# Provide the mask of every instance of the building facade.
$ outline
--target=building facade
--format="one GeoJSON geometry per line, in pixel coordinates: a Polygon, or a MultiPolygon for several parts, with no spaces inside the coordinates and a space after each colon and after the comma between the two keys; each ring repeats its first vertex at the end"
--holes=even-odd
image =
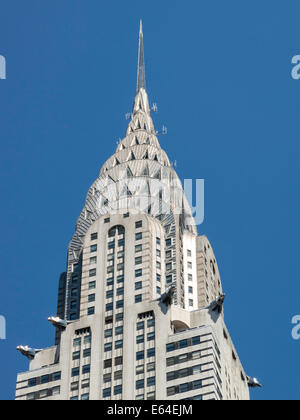
{"type": "Polygon", "coordinates": [[[249,382],[232,342],[224,321],[223,304],[224,297],[217,263],[211,244],[205,236],[198,236],[193,216],[179,179],[165,152],[161,149],[153,123],[145,83],[145,72],[142,27],[139,38],[137,90],[133,108],[125,138],[119,143],[115,154],[105,162],[98,177],[88,191],[84,207],[78,219],[75,232],[68,249],[67,271],[59,278],[57,317],[48,319],[56,328],[55,346],[41,350],[20,346],[19,350],[30,359],[30,371],[18,374],[16,400],[35,400],[39,399],[58,400],[218,400],[249,399],[249,382]]]}

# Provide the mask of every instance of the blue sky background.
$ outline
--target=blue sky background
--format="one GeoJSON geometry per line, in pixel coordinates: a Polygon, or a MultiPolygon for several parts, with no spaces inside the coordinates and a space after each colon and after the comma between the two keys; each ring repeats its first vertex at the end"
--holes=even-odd
{"type": "Polygon", "coordinates": [[[47,321],[48,316],[55,313],[59,274],[65,269],[67,249],[87,192],[105,160],[114,152],[118,138],[124,136],[127,124],[124,114],[131,111],[135,91],[139,18],[143,18],[147,88],[151,102],[158,102],[159,112],[153,119],[157,129],[166,124],[169,134],[158,139],[172,161],[177,160],[177,171],[181,178],[204,178],[206,183],[205,200],[205,220],[198,233],[206,234],[212,243],[217,257],[224,289],[227,294],[225,309],[226,321],[241,359],[248,374],[259,378],[265,384],[262,389],[251,392],[253,399],[300,399],[300,342],[291,339],[291,317],[300,313],[299,292],[299,222],[300,82],[291,78],[291,58],[300,52],[300,1],[253,0],[153,1],[44,0],[12,0],[1,3],[0,52],[7,59],[7,80],[0,80],[0,178],[1,216],[0,313],[7,318],[7,341],[0,341],[0,399],[13,399],[17,372],[27,370],[28,362],[14,350],[19,343],[41,348],[54,344],[54,329],[47,321]]]}

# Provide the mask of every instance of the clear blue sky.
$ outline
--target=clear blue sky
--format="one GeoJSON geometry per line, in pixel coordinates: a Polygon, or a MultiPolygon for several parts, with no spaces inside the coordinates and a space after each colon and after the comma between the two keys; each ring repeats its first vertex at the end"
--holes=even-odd
{"type": "Polygon", "coordinates": [[[300,313],[299,224],[300,81],[291,79],[291,57],[300,53],[300,1],[256,0],[157,1],[41,0],[11,0],[1,4],[0,53],[7,59],[7,80],[0,80],[0,174],[1,219],[0,312],[7,320],[7,341],[0,341],[0,399],[13,399],[17,371],[27,371],[28,363],[14,348],[19,344],[28,344],[39,349],[53,344],[54,332],[46,317],[55,313],[59,274],[65,269],[67,248],[88,189],[105,160],[115,151],[117,138],[125,136],[126,124],[125,113],[130,112],[135,92],[139,19],[143,18],[147,87],[151,101],[158,102],[159,112],[153,121],[158,129],[165,123],[169,135],[159,138],[171,161],[176,160],[180,178],[204,178],[206,183],[205,199],[205,219],[198,232],[207,235],[214,247],[227,297],[225,308],[226,321],[247,373],[261,379],[264,389],[252,391],[252,399],[300,399],[300,342],[291,339],[291,317],[300,313]]]}

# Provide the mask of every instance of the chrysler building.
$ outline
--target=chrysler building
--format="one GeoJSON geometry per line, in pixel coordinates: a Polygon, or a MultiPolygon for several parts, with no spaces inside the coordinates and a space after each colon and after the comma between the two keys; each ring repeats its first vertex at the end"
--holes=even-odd
{"type": "Polygon", "coordinates": [[[223,303],[225,298],[217,263],[212,247],[206,236],[199,236],[191,209],[178,176],[166,153],[160,146],[151,116],[146,86],[142,24],[139,35],[138,65],[136,94],[125,137],[120,141],[114,154],[104,163],[97,178],[88,191],[84,206],[77,221],[75,232],[69,244],[66,270],[59,278],[57,315],[49,317],[49,328],[55,328],[55,345],[40,350],[22,344],[17,349],[30,360],[29,371],[18,374],[15,400],[249,400],[249,387],[261,385],[246,375],[224,321],[223,303]]]}

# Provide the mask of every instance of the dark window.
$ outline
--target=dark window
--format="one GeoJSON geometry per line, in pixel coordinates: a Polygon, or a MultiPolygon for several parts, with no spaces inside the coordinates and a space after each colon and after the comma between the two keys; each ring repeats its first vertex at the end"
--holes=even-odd
{"type": "Polygon", "coordinates": [[[106,311],[112,311],[113,309],[113,303],[110,303],[106,304],[106,311]]]}
{"type": "Polygon", "coordinates": [[[155,332],[151,332],[147,334],[147,341],[155,340],[155,332]]]}
{"type": "Polygon", "coordinates": [[[136,228],[141,228],[142,226],[142,221],[137,221],[135,225],[136,225],[136,228]]]}
{"type": "Polygon", "coordinates": [[[111,316],[109,316],[105,318],[105,324],[107,325],[113,323],[113,317],[111,316]]]}
{"type": "Polygon", "coordinates": [[[137,323],[137,330],[138,330],[144,329],[144,321],[141,321],[137,323]]]}
{"type": "Polygon", "coordinates": [[[103,381],[104,383],[111,382],[111,373],[110,373],[103,375],[103,381]]]}
{"type": "Polygon", "coordinates": [[[114,387],[114,395],[117,395],[122,393],[122,385],[118,385],[114,387]]]}
{"type": "Polygon", "coordinates": [[[147,327],[154,327],[155,325],[155,319],[153,318],[148,320],[147,321],[147,327]]]}
{"type": "Polygon", "coordinates": [[[115,341],[115,349],[119,349],[123,347],[123,340],[119,340],[115,341]]]}
{"type": "Polygon", "coordinates": [[[98,237],[98,233],[92,233],[91,236],[91,240],[96,240],[98,237]]]}
{"type": "Polygon", "coordinates": [[[184,340],[179,341],[179,348],[184,348],[188,346],[188,342],[186,339],[184,340]]]}
{"type": "Polygon", "coordinates": [[[105,352],[113,350],[112,349],[112,343],[105,343],[104,346],[104,350],[105,352]]]}
{"type": "Polygon", "coordinates": [[[88,315],[93,315],[95,312],[95,308],[94,307],[90,307],[89,309],[88,307],[88,315]]]}
{"type": "Polygon", "coordinates": [[[143,264],[142,263],[142,257],[140,256],[138,257],[136,257],[135,260],[135,265],[143,264]]]}
{"type": "Polygon", "coordinates": [[[195,345],[200,344],[200,336],[196,336],[192,338],[192,345],[195,345]]]}
{"type": "Polygon", "coordinates": [[[104,331],[104,336],[105,338],[112,337],[112,329],[108,329],[104,331]]]}
{"type": "Polygon", "coordinates": [[[111,388],[107,388],[103,389],[103,398],[110,397],[111,395],[111,388]]]}
{"type": "Polygon", "coordinates": [[[124,316],[123,313],[120,313],[116,314],[116,318],[115,316],[116,322],[121,321],[122,321],[124,316]]]}
{"type": "Polygon", "coordinates": [[[110,290],[106,292],[106,298],[108,299],[113,297],[114,293],[114,291],[112,290],[110,290]]]}
{"type": "Polygon", "coordinates": [[[33,387],[37,385],[37,378],[32,378],[28,380],[28,385],[29,387],[33,387]]]}
{"type": "Polygon", "coordinates": [[[144,341],[144,335],[142,334],[143,335],[138,335],[136,338],[136,342],[137,344],[145,342],[144,341]]]}
{"type": "Polygon", "coordinates": [[[95,294],[90,294],[88,297],[88,302],[94,302],[95,300],[95,294]]]}
{"type": "Polygon", "coordinates": [[[170,238],[166,240],[166,246],[168,247],[172,245],[172,242],[170,238]]]}
{"type": "Polygon", "coordinates": [[[135,270],[135,277],[141,277],[142,275],[142,269],[139,269],[135,270]]]}
{"type": "Polygon", "coordinates": [[[120,300],[116,302],[116,308],[118,309],[119,308],[123,308],[124,304],[124,301],[122,300],[120,300]]]}
{"type": "Polygon", "coordinates": [[[124,275],[118,275],[117,278],[117,283],[123,283],[124,281],[124,275]]]}
{"type": "Polygon", "coordinates": [[[154,357],[155,355],[155,348],[151,348],[147,350],[147,357],[154,357]]]}
{"type": "Polygon", "coordinates": [[[174,351],[176,348],[175,343],[168,343],[166,346],[166,350],[167,352],[174,351]]]}
{"type": "Polygon", "coordinates": [[[160,245],[161,241],[159,237],[157,237],[156,240],[157,245],[160,245]]]}
{"type": "Polygon", "coordinates": [[[142,250],[142,244],[138,244],[140,245],[136,245],[135,248],[135,252],[141,252],[142,250]]]}
{"type": "Polygon", "coordinates": [[[112,367],[112,359],[107,359],[105,360],[104,361],[104,369],[112,367]]]}
{"type": "Polygon", "coordinates": [[[118,326],[120,327],[116,327],[115,330],[115,335],[118,335],[123,334],[123,326],[118,326]]]}
{"type": "Polygon", "coordinates": [[[75,351],[77,352],[73,352],[72,359],[72,360],[76,360],[80,359],[80,351],[75,351]]]}
{"type": "Polygon", "coordinates": [[[61,379],[61,372],[56,372],[52,374],[52,381],[56,381],[61,379]]]}
{"type": "Polygon", "coordinates": [[[141,380],[136,381],[136,389],[140,389],[144,388],[144,381],[143,379],[141,380]]]}
{"type": "Polygon", "coordinates": [[[124,289],[125,288],[121,287],[117,289],[117,296],[125,294],[124,293],[124,289]]]}
{"type": "Polygon", "coordinates": [[[147,378],[147,386],[154,386],[155,384],[155,376],[147,378]]]}
{"type": "Polygon", "coordinates": [[[72,377],[79,376],[79,367],[74,368],[72,370],[72,374],[71,372],[72,377]]]}
{"type": "Polygon", "coordinates": [[[138,233],[136,233],[136,235],[135,239],[137,240],[141,240],[142,238],[142,233],[140,232],[138,233]]]}
{"type": "Polygon", "coordinates": [[[83,356],[84,358],[92,356],[91,355],[91,349],[89,348],[90,349],[85,349],[83,352],[83,356]]]}
{"type": "Polygon", "coordinates": [[[115,359],[115,366],[120,365],[123,363],[123,357],[121,356],[117,357],[115,359]]]}
{"type": "Polygon", "coordinates": [[[96,286],[96,282],[94,281],[90,282],[89,283],[89,287],[90,291],[91,289],[95,289],[96,286]]]}
{"type": "Polygon", "coordinates": [[[138,295],[136,295],[135,298],[135,303],[138,303],[142,301],[142,295],[140,294],[138,295]]]}
{"type": "Polygon", "coordinates": [[[97,276],[96,275],[96,269],[93,269],[89,270],[89,277],[97,276]]]}
{"type": "Polygon", "coordinates": [[[86,365],[84,366],[83,366],[82,370],[82,374],[86,374],[90,373],[90,365],[86,365]]]}
{"type": "Polygon", "coordinates": [[[109,223],[110,222],[110,218],[105,218],[104,221],[104,223],[109,223]]]}
{"type": "Polygon", "coordinates": [[[144,359],[144,351],[140,351],[136,353],[136,360],[140,360],[144,359]]]}

